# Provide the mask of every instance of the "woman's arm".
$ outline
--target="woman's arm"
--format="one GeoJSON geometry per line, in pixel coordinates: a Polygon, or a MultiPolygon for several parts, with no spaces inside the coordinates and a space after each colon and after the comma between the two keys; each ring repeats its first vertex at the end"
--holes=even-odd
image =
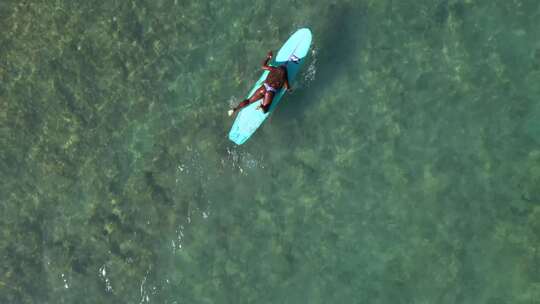
{"type": "Polygon", "coordinates": [[[285,80],[284,85],[287,91],[291,91],[293,89],[290,86],[288,79],[288,73],[286,67],[285,69],[285,80]]]}
{"type": "Polygon", "coordinates": [[[272,67],[268,65],[268,62],[272,59],[273,53],[272,55],[272,51],[269,51],[266,58],[265,59],[262,64],[262,69],[264,70],[268,70],[270,71],[272,67]]]}

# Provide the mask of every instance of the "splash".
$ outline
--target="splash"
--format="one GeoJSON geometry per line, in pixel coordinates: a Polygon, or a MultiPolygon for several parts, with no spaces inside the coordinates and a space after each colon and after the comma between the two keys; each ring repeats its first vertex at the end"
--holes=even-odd
{"type": "Polygon", "coordinates": [[[106,265],[104,265],[99,269],[99,273],[98,274],[104,282],[105,283],[105,287],[107,292],[113,292],[113,290],[111,282],[107,275],[107,272],[106,265]]]}
{"type": "Polygon", "coordinates": [[[140,296],[141,298],[139,304],[145,303],[149,303],[150,299],[148,293],[145,288],[146,281],[150,271],[151,271],[151,266],[147,269],[146,273],[141,282],[140,289],[140,296]]]}
{"type": "Polygon", "coordinates": [[[316,65],[317,66],[318,53],[318,49],[314,47],[311,51],[311,58],[312,58],[303,76],[301,83],[303,87],[309,87],[311,83],[315,80],[317,71],[316,65]]]}
{"type": "Polygon", "coordinates": [[[182,245],[184,237],[184,225],[180,225],[176,230],[176,239],[173,239],[171,242],[173,254],[177,252],[175,251],[182,249],[182,245]]]}
{"type": "Polygon", "coordinates": [[[66,289],[70,288],[69,287],[69,285],[66,277],[64,273],[62,273],[61,276],[61,278],[63,282],[63,287],[66,289]]]}
{"type": "Polygon", "coordinates": [[[231,108],[232,108],[236,106],[238,102],[239,98],[235,96],[230,96],[228,100],[227,99],[227,103],[230,109],[231,108]]]}
{"type": "Polygon", "coordinates": [[[242,174],[247,175],[249,170],[260,169],[265,169],[264,162],[262,157],[256,157],[252,154],[246,151],[240,150],[236,147],[226,147],[227,155],[226,159],[222,160],[222,163],[230,163],[232,167],[237,170],[242,174]]]}

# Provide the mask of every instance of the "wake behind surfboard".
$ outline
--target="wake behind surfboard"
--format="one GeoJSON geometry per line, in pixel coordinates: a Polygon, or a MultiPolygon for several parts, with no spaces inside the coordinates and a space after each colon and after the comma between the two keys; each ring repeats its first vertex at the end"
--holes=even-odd
{"type": "MultiPolygon", "coordinates": [[[[285,63],[287,67],[288,80],[292,87],[300,68],[307,57],[309,48],[311,44],[312,36],[311,31],[305,27],[295,32],[285,43],[278,52],[273,64],[275,67],[285,63]]],[[[285,88],[281,88],[275,95],[269,110],[267,113],[255,108],[262,102],[258,101],[254,102],[240,110],[229,133],[229,139],[239,145],[243,144],[246,140],[250,138],[266,119],[273,111],[285,93],[285,88]]],[[[269,72],[265,70],[262,75],[250,91],[246,98],[248,98],[260,87],[265,80],[269,72]]]]}

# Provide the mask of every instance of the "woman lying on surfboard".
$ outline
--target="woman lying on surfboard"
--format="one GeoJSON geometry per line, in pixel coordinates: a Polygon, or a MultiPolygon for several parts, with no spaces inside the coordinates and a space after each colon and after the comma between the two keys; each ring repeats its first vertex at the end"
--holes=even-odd
{"type": "MultiPolygon", "coordinates": [[[[228,115],[231,116],[236,113],[244,107],[260,99],[263,99],[262,104],[256,108],[263,110],[264,114],[268,112],[274,96],[284,85],[289,92],[291,89],[288,80],[286,63],[276,67],[271,66],[267,64],[272,58],[272,53],[270,50],[262,64],[262,69],[270,71],[260,88],[255,91],[252,96],[244,100],[232,109],[228,111],[228,115]]],[[[290,60],[294,61],[295,57],[290,60]]]]}

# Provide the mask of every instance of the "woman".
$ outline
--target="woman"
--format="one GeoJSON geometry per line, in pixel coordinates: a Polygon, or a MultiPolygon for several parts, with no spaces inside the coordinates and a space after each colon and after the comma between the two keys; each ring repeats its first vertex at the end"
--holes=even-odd
{"type": "Polygon", "coordinates": [[[261,104],[257,109],[262,109],[264,113],[267,113],[269,109],[274,96],[284,85],[289,92],[291,89],[288,80],[286,63],[276,67],[271,66],[267,64],[272,58],[272,53],[270,50],[262,64],[262,69],[270,72],[261,86],[255,91],[251,97],[242,101],[234,108],[228,111],[228,115],[231,116],[236,113],[244,107],[260,99],[264,99],[261,104]]]}

